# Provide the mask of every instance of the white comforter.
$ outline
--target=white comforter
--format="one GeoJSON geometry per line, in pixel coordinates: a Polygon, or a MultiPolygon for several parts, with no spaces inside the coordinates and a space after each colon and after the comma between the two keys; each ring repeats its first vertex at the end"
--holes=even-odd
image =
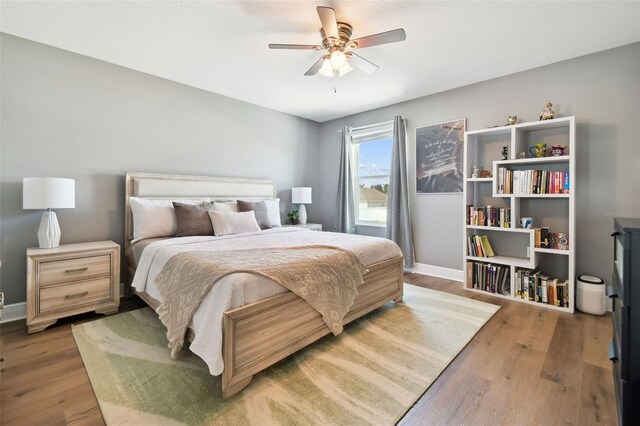
{"type": "MultiPolygon", "coordinates": [[[[175,254],[199,250],[225,250],[254,248],[285,247],[320,244],[337,246],[351,251],[366,265],[399,256],[401,252],[396,244],[386,239],[355,235],[314,231],[287,227],[255,232],[218,237],[184,237],[158,241],[151,244],[145,248],[138,264],[132,285],[138,291],[144,291],[157,300],[163,302],[155,283],[155,279],[169,259],[175,254]]],[[[195,338],[190,347],[191,351],[201,357],[207,364],[212,375],[220,375],[224,368],[222,356],[222,325],[224,312],[278,294],[287,292],[288,290],[267,278],[252,274],[238,273],[227,276],[214,285],[195,313],[190,326],[195,331],[195,338]]]]}

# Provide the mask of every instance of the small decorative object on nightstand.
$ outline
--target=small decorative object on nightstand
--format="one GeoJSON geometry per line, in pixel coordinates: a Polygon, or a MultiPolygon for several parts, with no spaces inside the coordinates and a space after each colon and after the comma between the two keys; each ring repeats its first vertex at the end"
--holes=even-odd
{"type": "Polygon", "coordinates": [[[28,333],[38,332],[53,324],[60,318],[91,311],[104,314],[110,314],[118,312],[120,293],[120,246],[111,241],[63,245],[53,249],[27,248],[27,319],[28,333]]]}
{"type": "Polygon", "coordinates": [[[312,201],[312,188],[308,187],[298,187],[296,188],[292,188],[292,204],[300,204],[298,211],[299,219],[299,224],[306,224],[307,218],[306,210],[304,204],[310,204],[312,201]]]}
{"type": "Polygon", "coordinates": [[[307,223],[307,224],[287,225],[282,225],[285,227],[297,227],[311,230],[316,231],[322,231],[322,225],[320,224],[307,223]]]}
{"type": "Polygon", "coordinates": [[[291,225],[297,225],[299,222],[299,215],[297,210],[293,210],[287,214],[287,216],[291,225]]]}

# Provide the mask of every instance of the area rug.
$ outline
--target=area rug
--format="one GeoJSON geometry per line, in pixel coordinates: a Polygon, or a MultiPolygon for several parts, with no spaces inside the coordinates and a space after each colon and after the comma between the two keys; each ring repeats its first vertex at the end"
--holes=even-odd
{"type": "Polygon", "coordinates": [[[491,304],[405,284],[404,304],[390,303],[347,326],[339,336],[330,335],[258,374],[243,392],[227,401],[221,400],[220,377],[211,377],[203,361],[184,349],[177,360],[170,359],[164,328],[151,308],[145,308],[74,326],[73,333],[107,425],[179,424],[198,425],[220,424],[229,425],[266,425],[271,424],[340,425],[395,424],[500,307],[491,304]]]}

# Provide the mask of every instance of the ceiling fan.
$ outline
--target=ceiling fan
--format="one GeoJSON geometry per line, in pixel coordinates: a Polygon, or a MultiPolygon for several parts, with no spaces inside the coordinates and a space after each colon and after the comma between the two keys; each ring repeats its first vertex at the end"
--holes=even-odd
{"type": "Polygon", "coordinates": [[[328,51],[305,73],[305,76],[313,76],[317,74],[329,77],[340,77],[353,70],[353,66],[369,74],[377,71],[379,67],[354,52],[353,50],[406,40],[405,30],[401,28],[351,40],[352,28],[350,24],[337,21],[334,8],[318,6],[317,11],[322,25],[320,32],[322,39],[322,45],[276,44],[268,44],[269,49],[322,50],[328,51]]]}

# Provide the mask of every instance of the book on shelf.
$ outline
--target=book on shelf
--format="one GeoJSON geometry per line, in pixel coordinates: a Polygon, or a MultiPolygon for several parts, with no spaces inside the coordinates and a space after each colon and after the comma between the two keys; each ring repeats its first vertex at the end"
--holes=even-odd
{"type": "Polygon", "coordinates": [[[560,171],[534,170],[512,170],[505,167],[499,167],[496,188],[498,194],[512,194],[516,195],[537,194],[569,194],[569,173],[560,171]]]}
{"type": "Polygon", "coordinates": [[[468,243],[467,251],[469,256],[480,257],[491,257],[495,256],[490,243],[488,237],[484,235],[472,235],[467,237],[467,245],[468,243]]]}
{"type": "Polygon", "coordinates": [[[479,207],[471,205],[466,205],[466,224],[469,225],[479,226],[498,227],[509,228],[511,225],[511,209],[506,207],[486,206],[479,207]]]}
{"type": "Polygon", "coordinates": [[[569,281],[551,277],[543,273],[538,269],[532,269],[519,268],[515,270],[515,297],[539,303],[552,305],[560,307],[569,307],[569,281]]]}
{"type": "Polygon", "coordinates": [[[511,291],[510,284],[510,266],[500,265],[475,261],[467,261],[466,265],[467,285],[472,288],[498,294],[510,295],[511,291]]]}

